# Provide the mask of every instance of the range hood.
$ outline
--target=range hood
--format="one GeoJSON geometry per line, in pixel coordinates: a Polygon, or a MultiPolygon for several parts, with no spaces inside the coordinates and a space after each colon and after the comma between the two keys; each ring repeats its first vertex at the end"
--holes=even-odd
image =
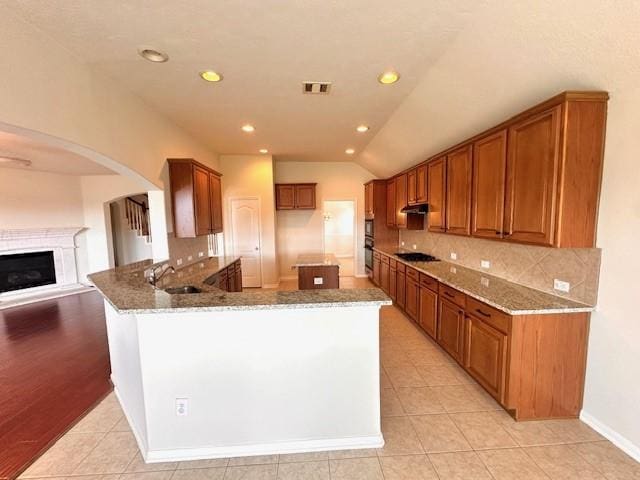
{"type": "Polygon", "coordinates": [[[429,206],[426,202],[422,204],[412,205],[408,205],[402,208],[401,211],[402,213],[413,214],[423,214],[421,215],[427,214],[429,210],[429,206]]]}

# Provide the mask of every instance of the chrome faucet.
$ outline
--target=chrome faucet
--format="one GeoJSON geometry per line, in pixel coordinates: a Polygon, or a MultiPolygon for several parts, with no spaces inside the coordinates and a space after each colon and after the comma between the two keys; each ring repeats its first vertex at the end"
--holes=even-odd
{"type": "Polygon", "coordinates": [[[148,276],[148,280],[151,285],[156,289],[157,282],[161,280],[167,272],[171,271],[171,272],[175,273],[175,268],[169,265],[166,269],[164,264],[159,266],[151,268],[148,276]],[[160,272],[158,275],[158,270],[160,272]]]}

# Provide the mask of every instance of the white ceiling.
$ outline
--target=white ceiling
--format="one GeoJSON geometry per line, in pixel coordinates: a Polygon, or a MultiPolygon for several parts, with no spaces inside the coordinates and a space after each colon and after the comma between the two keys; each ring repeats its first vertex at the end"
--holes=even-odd
{"type": "MultiPolygon", "coordinates": [[[[36,170],[68,175],[113,175],[114,172],[93,161],[82,156],[57,147],[52,146],[15,134],[0,131],[0,157],[9,157],[29,160],[33,163],[28,167],[10,167],[28,170],[36,170]]],[[[0,167],[5,168],[2,163],[0,167]]]]}
{"type": "Polygon", "coordinates": [[[113,78],[219,153],[254,154],[261,148],[267,148],[279,160],[341,161],[354,159],[344,153],[345,148],[352,147],[361,152],[416,85],[421,77],[453,41],[482,2],[466,0],[307,0],[301,1],[263,0],[168,0],[111,2],[78,0],[0,0],[99,71],[113,78]],[[333,81],[330,96],[302,95],[301,82],[306,80],[333,81]],[[155,65],[137,56],[139,46],[150,46],[166,51],[170,57],[169,63],[155,65]],[[391,68],[401,72],[401,80],[393,86],[381,86],[376,80],[378,73],[391,68]],[[224,82],[208,85],[198,77],[198,71],[212,68],[224,75],[224,82]],[[242,133],[240,126],[249,122],[258,129],[252,134],[242,133]],[[362,123],[370,125],[372,130],[365,134],[355,133],[355,127],[362,123]]]}

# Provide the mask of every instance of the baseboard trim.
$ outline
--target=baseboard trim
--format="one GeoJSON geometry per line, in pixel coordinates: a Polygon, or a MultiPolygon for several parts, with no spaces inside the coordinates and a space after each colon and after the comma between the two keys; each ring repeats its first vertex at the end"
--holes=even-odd
{"type": "Polygon", "coordinates": [[[261,287],[259,288],[272,289],[278,288],[278,287],[280,284],[280,282],[276,282],[278,283],[269,284],[265,284],[261,287]]]}
{"type": "Polygon", "coordinates": [[[636,445],[625,437],[621,435],[588,413],[583,410],[580,414],[580,419],[627,454],[635,460],[640,462],[640,447],[636,445]]]}
{"type": "Polygon", "coordinates": [[[149,451],[144,456],[146,462],[151,463],[186,461],[220,458],[249,456],[281,454],[353,449],[381,448],[385,443],[381,433],[380,435],[347,438],[312,440],[306,440],[248,445],[243,445],[224,447],[207,447],[149,451]]]}
{"type": "Polygon", "coordinates": [[[111,380],[114,387],[114,393],[120,404],[122,410],[137,443],[140,452],[145,462],[149,462],[148,455],[148,446],[144,438],[139,432],[124,406],[124,403],[115,382],[114,381],[113,374],[111,374],[111,380]]]}

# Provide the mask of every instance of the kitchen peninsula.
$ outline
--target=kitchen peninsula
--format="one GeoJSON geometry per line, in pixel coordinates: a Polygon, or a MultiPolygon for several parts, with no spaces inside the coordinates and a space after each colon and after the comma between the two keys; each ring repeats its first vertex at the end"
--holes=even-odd
{"type": "Polygon", "coordinates": [[[379,447],[384,443],[380,430],[379,359],[379,308],[391,302],[380,289],[300,291],[225,292],[207,284],[207,280],[238,260],[234,256],[208,259],[165,276],[155,289],[146,281],[144,272],[153,265],[148,261],[93,274],[89,277],[104,296],[113,385],[145,460],[155,462],[280,453],[379,447]],[[170,295],[161,288],[195,286],[199,293],[170,295]]]}

